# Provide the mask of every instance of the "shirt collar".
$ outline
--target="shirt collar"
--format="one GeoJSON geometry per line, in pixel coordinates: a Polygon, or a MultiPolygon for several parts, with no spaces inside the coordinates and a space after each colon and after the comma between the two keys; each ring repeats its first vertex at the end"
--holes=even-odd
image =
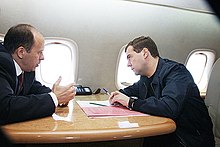
{"type": "Polygon", "coordinates": [[[18,76],[23,72],[21,68],[14,59],[13,59],[15,65],[16,73],[17,77],[18,76]]]}

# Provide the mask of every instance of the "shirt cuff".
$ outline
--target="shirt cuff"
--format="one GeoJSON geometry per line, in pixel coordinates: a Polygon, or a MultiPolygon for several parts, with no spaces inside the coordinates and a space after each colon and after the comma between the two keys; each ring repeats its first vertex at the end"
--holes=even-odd
{"type": "Polygon", "coordinates": [[[58,105],[58,100],[56,96],[53,92],[50,92],[49,95],[51,96],[54,103],[57,108],[58,105]]]}

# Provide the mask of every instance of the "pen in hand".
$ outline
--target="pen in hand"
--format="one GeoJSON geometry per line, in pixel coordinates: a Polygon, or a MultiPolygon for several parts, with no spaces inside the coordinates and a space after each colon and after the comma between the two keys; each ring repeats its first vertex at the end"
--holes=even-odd
{"type": "MultiPolygon", "coordinates": [[[[111,105],[118,106],[123,106],[118,102],[116,102],[111,105]]],[[[104,88],[102,89],[104,90],[106,94],[110,96],[110,94],[108,90],[104,88]]]]}
{"type": "Polygon", "coordinates": [[[106,94],[110,96],[110,94],[108,90],[104,88],[102,89],[104,90],[106,94]]]}

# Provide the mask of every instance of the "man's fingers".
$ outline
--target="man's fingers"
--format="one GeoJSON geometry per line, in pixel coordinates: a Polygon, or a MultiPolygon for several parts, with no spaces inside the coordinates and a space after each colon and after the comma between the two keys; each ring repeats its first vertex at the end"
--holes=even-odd
{"type": "Polygon", "coordinates": [[[74,83],[71,83],[69,84],[65,87],[70,88],[74,87],[74,83]]]}
{"type": "Polygon", "coordinates": [[[60,75],[58,79],[54,84],[55,86],[59,85],[62,79],[62,77],[60,75]]]}

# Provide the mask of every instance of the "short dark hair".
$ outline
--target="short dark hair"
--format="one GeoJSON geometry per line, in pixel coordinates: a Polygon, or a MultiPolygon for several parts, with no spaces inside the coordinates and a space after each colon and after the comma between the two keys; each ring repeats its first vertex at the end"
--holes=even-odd
{"type": "Polygon", "coordinates": [[[149,51],[153,57],[159,56],[159,53],[156,45],[154,41],[148,36],[149,37],[142,36],[140,37],[138,37],[133,40],[129,42],[125,48],[125,53],[127,49],[130,45],[131,46],[133,47],[135,52],[140,53],[143,49],[144,48],[148,48],[149,51]]]}
{"type": "Polygon", "coordinates": [[[18,24],[18,25],[11,27],[6,34],[4,38],[4,47],[9,51],[7,52],[11,53],[11,54],[15,52],[15,50],[21,46],[22,46],[27,50],[25,51],[30,52],[31,49],[34,44],[34,36],[32,32],[32,29],[36,29],[34,27],[28,24],[18,24]]]}

